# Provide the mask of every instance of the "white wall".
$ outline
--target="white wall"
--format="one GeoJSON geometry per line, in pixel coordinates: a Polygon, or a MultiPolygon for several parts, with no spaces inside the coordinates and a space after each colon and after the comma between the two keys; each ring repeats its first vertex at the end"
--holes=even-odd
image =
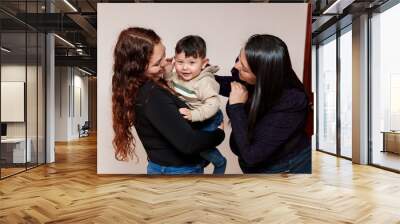
{"type": "MultiPolygon", "coordinates": [[[[122,30],[131,26],[140,26],[153,29],[160,35],[166,47],[167,56],[173,56],[174,46],[179,39],[188,34],[194,34],[202,36],[207,41],[207,53],[211,63],[221,66],[220,75],[228,75],[241,48],[245,42],[254,33],[266,33],[275,35],[283,39],[288,46],[294,69],[302,81],[303,71],[306,30],[307,4],[267,4],[263,3],[223,4],[214,3],[210,4],[154,4],[150,3],[142,4],[105,4],[98,4],[98,67],[98,104],[97,108],[98,116],[98,158],[97,170],[99,174],[146,173],[146,154],[141,144],[136,148],[139,161],[121,162],[115,160],[112,144],[113,135],[111,105],[111,88],[113,52],[117,37],[122,30]]],[[[228,160],[227,173],[241,173],[236,157],[230,150],[228,142],[230,133],[229,125],[226,125],[226,138],[219,148],[228,160]]]]}
{"type": "MultiPolygon", "coordinates": [[[[22,82],[26,82],[26,71],[28,75],[29,83],[30,87],[36,85],[36,80],[32,80],[30,74],[36,74],[36,66],[28,66],[17,64],[6,64],[1,66],[1,81],[6,81],[15,82],[13,81],[22,82]]],[[[36,110],[37,105],[36,100],[36,87],[34,88],[27,88],[27,103],[30,108],[27,114],[27,119],[29,123],[28,125],[28,137],[30,137],[29,134],[35,131],[36,136],[36,113],[32,113],[37,111],[36,110]],[[31,124],[33,120],[35,124],[31,124]]],[[[25,137],[25,122],[7,122],[7,133],[8,137],[25,137]]],[[[1,110],[7,110],[10,108],[1,108],[1,110]]],[[[24,110],[24,108],[21,109],[24,110]]]]}
{"type": "Polygon", "coordinates": [[[75,94],[73,97],[74,100],[73,105],[74,103],[74,107],[73,109],[74,113],[72,113],[73,117],[72,122],[72,127],[71,132],[72,138],[78,138],[79,136],[78,130],[77,128],[78,124],[83,125],[85,121],[88,121],[88,77],[86,76],[82,76],[83,73],[75,69],[74,72],[74,90],[73,94],[75,94]],[[79,110],[79,109],[82,109],[81,114],[79,110]],[[79,95],[80,93],[80,98],[79,99],[79,95]],[[79,94],[78,92],[79,90],[80,92],[79,94]]]}
{"type": "Polygon", "coordinates": [[[55,141],[68,141],[68,122],[67,124],[69,114],[68,113],[69,104],[68,103],[69,98],[68,94],[69,78],[68,71],[68,67],[56,67],[55,70],[55,141]]]}
{"type": "Polygon", "coordinates": [[[56,67],[55,86],[55,141],[67,141],[79,138],[78,127],[77,129],[78,124],[83,125],[84,122],[88,120],[88,78],[81,72],[75,68],[69,67],[56,67]],[[82,113],[79,113],[79,109],[76,105],[81,105],[82,113]],[[79,95],[78,90],[80,90],[80,98],[79,95]]]}
{"type": "MultiPolygon", "coordinates": [[[[1,68],[1,80],[4,81],[18,81],[25,82],[26,69],[31,70],[32,68],[28,66],[28,68],[25,67],[25,65],[14,64],[10,64],[8,65],[2,65],[1,68]]],[[[26,126],[24,122],[10,122],[12,123],[7,123],[7,136],[10,137],[25,137],[25,126],[26,126]]],[[[7,108],[1,108],[1,110],[7,110],[7,108]]]]}

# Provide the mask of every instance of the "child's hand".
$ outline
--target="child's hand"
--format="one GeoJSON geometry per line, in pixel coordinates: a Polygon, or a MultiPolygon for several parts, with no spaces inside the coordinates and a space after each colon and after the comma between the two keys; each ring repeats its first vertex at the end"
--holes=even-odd
{"type": "Polygon", "coordinates": [[[218,127],[219,129],[224,130],[224,121],[222,121],[220,125],[218,127]]]}
{"type": "Polygon", "coordinates": [[[191,111],[189,109],[185,108],[180,108],[179,111],[183,116],[184,118],[191,121],[192,119],[191,111]]]}
{"type": "Polygon", "coordinates": [[[171,58],[167,58],[165,59],[165,63],[163,67],[164,68],[164,72],[168,74],[172,72],[174,65],[175,62],[172,57],[171,58]]]}

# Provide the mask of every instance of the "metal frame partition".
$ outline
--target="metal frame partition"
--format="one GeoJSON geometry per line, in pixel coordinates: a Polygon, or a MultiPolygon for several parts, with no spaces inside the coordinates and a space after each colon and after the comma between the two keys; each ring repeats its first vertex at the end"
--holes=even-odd
{"type": "MultiPolygon", "coordinates": [[[[5,177],[2,166],[0,166],[0,179],[4,179],[37,167],[46,163],[47,157],[46,148],[47,150],[47,143],[46,138],[47,134],[46,125],[47,125],[46,118],[47,117],[46,110],[46,98],[47,92],[46,83],[47,71],[46,67],[47,63],[46,57],[47,51],[47,46],[46,33],[36,29],[15,16],[0,6],[0,12],[4,14],[16,22],[21,24],[24,30],[10,31],[6,31],[2,30],[0,33],[0,44],[2,47],[2,36],[11,33],[20,33],[24,35],[25,41],[24,39],[25,67],[24,104],[24,115],[25,161],[25,165],[23,170],[17,172],[13,172],[5,177]],[[27,151],[28,145],[28,110],[27,106],[28,96],[28,64],[33,62],[36,68],[33,72],[35,76],[36,86],[34,84],[33,86],[35,93],[33,93],[36,101],[36,109],[32,112],[35,112],[36,122],[33,122],[33,127],[36,131],[35,136],[32,136],[32,141],[36,141],[36,161],[28,164],[28,155],[27,151]],[[39,120],[43,123],[41,136],[42,135],[41,149],[43,162],[39,160],[39,120]],[[36,59],[32,61],[28,58],[28,45],[31,44],[37,49],[33,50],[36,59]],[[39,66],[42,65],[41,75],[42,87],[41,92],[41,96],[39,96],[39,66]],[[43,115],[39,119],[39,97],[43,97],[42,102],[43,115]],[[28,42],[28,34],[30,34],[37,41],[28,42]],[[39,58],[40,56],[43,64],[40,64],[39,58]],[[42,44],[42,48],[40,53],[39,48],[42,44]]],[[[27,18],[28,8],[28,3],[36,4],[36,12],[39,12],[39,3],[45,3],[48,1],[32,0],[21,1],[21,4],[25,4],[25,22],[27,18]]],[[[4,59],[0,53],[0,67],[1,69],[3,66],[4,59]]],[[[2,146],[0,143],[0,159],[2,154],[2,146]]],[[[2,81],[2,74],[0,69],[0,81],[2,81]]],[[[3,109],[0,105],[0,109],[3,109]]]]}

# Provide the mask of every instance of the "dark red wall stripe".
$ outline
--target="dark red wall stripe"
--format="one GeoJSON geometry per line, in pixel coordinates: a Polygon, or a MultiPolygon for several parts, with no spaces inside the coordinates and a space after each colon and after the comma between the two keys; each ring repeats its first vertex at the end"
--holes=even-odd
{"type": "Polygon", "coordinates": [[[314,132],[313,124],[314,104],[313,100],[312,83],[311,59],[311,55],[312,47],[311,49],[312,41],[312,9],[312,5],[308,3],[307,20],[306,33],[304,57],[303,83],[309,100],[309,112],[307,116],[306,131],[308,136],[312,136],[314,132]]]}

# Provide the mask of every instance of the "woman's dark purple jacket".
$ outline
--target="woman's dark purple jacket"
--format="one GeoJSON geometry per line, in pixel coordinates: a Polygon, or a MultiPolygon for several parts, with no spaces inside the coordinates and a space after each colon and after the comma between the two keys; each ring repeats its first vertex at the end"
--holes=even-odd
{"type": "MultiPolygon", "coordinates": [[[[258,121],[254,131],[254,138],[250,143],[247,139],[247,131],[248,113],[245,104],[235,104],[231,105],[227,104],[227,112],[232,128],[232,132],[230,138],[230,147],[233,153],[238,156],[240,167],[244,173],[265,173],[271,171],[273,172],[274,167],[278,167],[291,161],[299,160],[300,157],[310,170],[305,172],[311,172],[311,150],[311,139],[306,135],[305,128],[306,117],[308,110],[308,102],[306,94],[302,91],[297,89],[285,89],[278,103],[260,119],[258,121]]],[[[220,95],[228,97],[231,90],[229,84],[233,81],[243,82],[239,79],[238,71],[234,68],[232,70],[232,76],[216,76],[216,80],[220,85],[220,95]]]]}

